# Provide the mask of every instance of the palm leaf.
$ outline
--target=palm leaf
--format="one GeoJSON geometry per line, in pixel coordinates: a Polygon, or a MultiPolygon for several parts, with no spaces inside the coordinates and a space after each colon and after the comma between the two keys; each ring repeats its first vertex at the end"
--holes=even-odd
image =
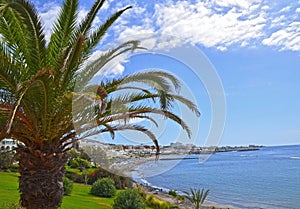
{"type": "Polygon", "coordinates": [[[46,50],[45,45],[45,37],[43,32],[43,28],[39,17],[37,12],[32,4],[26,1],[22,0],[13,0],[5,2],[6,3],[1,9],[3,13],[3,18],[8,18],[7,22],[8,21],[15,19],[14,24],[8,26],[11,31],[13,27],[22,29],[25,33],[19,31],[17,36],[15,36],[16,44],[21,43],[21,44],[18,48],[19,50],[23,50],[24,56],[26,59],[26,64],[28,65],[28,69],[32,70],[36,73],[37,71],[41,69],[45,55],[46,50]],[[16,12],[4,12],[10,8],[16,12]],[[10,14],[13,16],[4,15],[6,14],[10,14]],[[19,36],[22,34],[24,36],[19,36]],[[19,40],[23,39],[24,41],[19,40]]]}
{"type": "Polygon", "coordinates": [[[94,30],[91,35],[90,34],[85,43],[84,51],[83,51],[85,55],[89,55],[90,53],[100,41],[112,24],[127,10],[133,7],[131,6],[129,6],[119,11],[114,14],[103,24],[94,30]]]}
{"type": "Polygon", "coordinates": [[[79,91],[85,87],[95,75],[97,73],[109,62],[116,57],[126,52],[134,50],[140,48],[139,45],[138,47],[139,43],[138,41],[128,41],[109,51],[105,53],[97,59],[89,64],[82,70],[78,73],[76,84],[77,84],[76,89],[79,91]]]}
{"type": "Polygon", "coordinates": [[[96,16],[98,12],[104,4],[105,0],[97,0],[93,5],[86,16],[80,24],[75,33],[75,36],[76,38],[79,34],[83,34],[85,36],[89,31],[96,16]]]}
{"type": "Polygon", "coordinates": [[[70,51],[69,47],[73,37],[72,36],[75,29],[77,17],[78,0],[65,0],[63,5],[61,9],[60,10],[58,18],[55,24],[54,25],[54,30],[51,36],[51,38],[48,49],[48,65],[54,67],[56,67],[56,69],[60,69],[60,65],[61,66],[64,59],[64,55],[65,57],[69,50],[70,51]]]}

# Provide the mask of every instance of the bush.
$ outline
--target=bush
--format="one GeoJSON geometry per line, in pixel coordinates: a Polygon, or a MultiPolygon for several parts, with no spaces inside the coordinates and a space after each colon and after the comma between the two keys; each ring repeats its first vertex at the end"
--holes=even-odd
{"type": "Polygon", "coordinates": [[[10,163],[13,156],[12,152],[5,150],[0,150],[0,170],[4,170],[4,171],[10,168],[10,163]]]}
{"type": "Polygon", "coordinates": [[[17,164],[13,164],[10,166],[10,170],[13,171],[18,171],[19,167],[19,165],[17,164]]]}
{"type": "MultiPolygon", "coordinates": [[[[89,174],[88,173],[87,180],[88,178],[87,184],[91,185],[99,179],[102,178],[112,178],[115,183],[116,188],[119,189],[124,189],[132,187],[132,183],[130,178],[116,175],[116,174],[111,173],[108,171],[102,168],[98,168],[98,169],[89,174]]],[[[77,174],[78,173],[73,173],[67,170],[66,172],[66,176],[72,180],[73,182],[80,183],[85,183],[84,179],[85,175],[77,174]]]]}
{"type": "Polygon", "coordinates": [[[104,197],[110,197],[114,196],[116,192],[116,188],[113,180],[109,178],[103,178],[98,180],[93,184],[91,189],[91,193],[97,196],[104,197]]]}
{"type": "Polygon", "coordinates": [[[157,198],[152,195],[149,195],[146,199],[146,203],[147,205],[156,209],[170,209],[171,207],[171,205],[167,202],[161,200],[157,198]]]}
{"type": "Polygon", "coordinates": [[[69,178],[65,177],[63,179],[64,195],[70,195],[73,189],[73,183],[69,178]]]}
{"type": "Polygon", "coordinates": [[[70,161],[70,167],[72,168],[76,168],[83,169],[90,168],[91,166],[90,162],[85,159],[79,158],[77,158],[70,161]]]}
{"type": "Polygon", "coordinates": [[[113,208],[114,209],[144,209],[145,207],[145,206],[144,202],[137,189],[129,189],[131,190],[126,190],[119,193],[114,201],[113,208]]]}
{"type": "Polygon", "coordinates": [[[169,190],[169,195],[174,196],[172,197],[177,197],[177,195],[176,191],[172,190],[169,190]]]}

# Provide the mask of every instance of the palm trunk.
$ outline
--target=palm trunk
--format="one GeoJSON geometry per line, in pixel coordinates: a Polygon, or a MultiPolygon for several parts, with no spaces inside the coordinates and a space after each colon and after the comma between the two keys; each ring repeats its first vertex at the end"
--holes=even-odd
{"type": "Polygon", "coordinates": [[[20,168],[19,189],[21,194],[20,197],[21,205],[28,209],[57,209],[60,205],[62,201],[63,193],[63,181],[62,179],[64,175],[65,169],[64,165],[65,165],[67,159],[66,154],[61,151],[57,151],[49,154],[44,153],[36,149],[34,150],[30,148],[24,148],[19,151],[20,156],[20,160],[19,162],[20,168]]]}

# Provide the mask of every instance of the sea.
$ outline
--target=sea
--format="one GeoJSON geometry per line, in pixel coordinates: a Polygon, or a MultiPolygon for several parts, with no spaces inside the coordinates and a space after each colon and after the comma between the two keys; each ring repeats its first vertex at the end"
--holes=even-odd
{"type": "Polygon", "coordinates": [[[175,190],[179,192],[188,191],[192,188],[199,189],[209,189],[209,193],[207,200],[220,204],[232,206],[245,209],[300,209],[300,145],[295,145],[291,146],[284,146],[264,147],[259,150],[242,152],[222,152],[207,156],[203,155],[170,156],[166,159],[148,162],[139,166],[133,173],[134,180],[147,185],[160,188],[164,191],[175,190]]]}

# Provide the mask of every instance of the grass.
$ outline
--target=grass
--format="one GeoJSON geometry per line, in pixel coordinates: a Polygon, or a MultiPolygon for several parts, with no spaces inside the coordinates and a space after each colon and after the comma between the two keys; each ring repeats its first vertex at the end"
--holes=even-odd
{"type": "Polygon", "coordinates": [[[5,203],[13,203],[18,202],[19,198],[18,185],[18,178],[19,174],[18,173],[8,172],[0,172],[0,194],[0,207],[5,203]]]}
{"type": "MultiPolygon", "coordinates": [[[[84,173],[77,168],[72,168],[69,166],[65,166],[66,168],[66,172],[76,174],[82,175],[80,174],[84,173]]],[[[89,168],[84,171],[85,172],[89,174],[91,174],[91,173],[96,171],[98,168],[89,168]]]]}
{"type": "MultiPolygon", "coordinates": [[[[63,209],[99,209],[97,208],[104,209],[112,209],[112,205],[114,200],[113,198],[102,198],[89,194],[91,186],[87,185],[79,184],[74,183],[74,187],[71,196],[64,196],[62,204],[60,208],[63,209]]],[[[10,203],[16,203],[19,201],[18,182],[18,178],[19,174],[11,172],[0,172],[0,208],[3,208],[3,205],[10,203]]],[[[147,207],[147,209],[152,209],[151,207],[147,207]]]]}

